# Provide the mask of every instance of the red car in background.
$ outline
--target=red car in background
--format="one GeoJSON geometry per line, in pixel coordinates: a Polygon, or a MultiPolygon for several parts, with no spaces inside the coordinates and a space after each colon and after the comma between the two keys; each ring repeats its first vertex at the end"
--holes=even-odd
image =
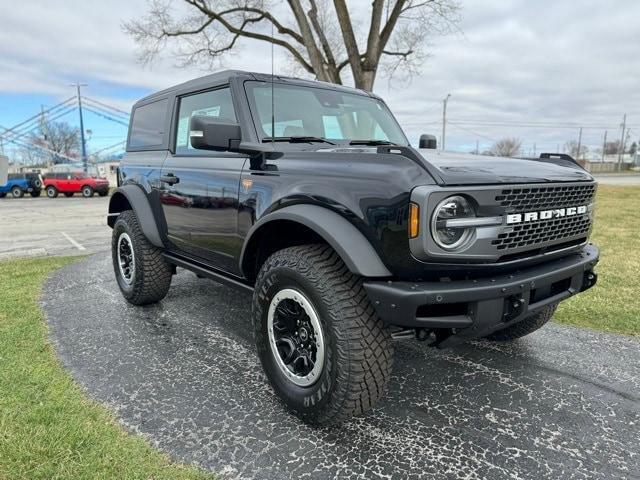
{"type": "Polygon", "coordinates": [[[43,184],[48,198],[56,198],[60,192],[69,198],[76,193],[82,193],[82,197],[92,197],[96,192],[101,196],[106,196],[109,191],[109,181],[105,178],[92,177],[82,173],[49,173],[43,179],[43,184]]]}

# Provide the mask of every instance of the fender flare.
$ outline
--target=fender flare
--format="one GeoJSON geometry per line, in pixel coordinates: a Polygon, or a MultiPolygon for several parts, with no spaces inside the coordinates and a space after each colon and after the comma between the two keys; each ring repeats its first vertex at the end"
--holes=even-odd
{"type": "Polygon", "coordinates": [[[254,235],[265,225],[273,221],[282,220],[287,220],[299,223],[311,229],[321,237],[336,251],[351,272],[366,277],[391,277],[392,273],[388,270],[369,241],[354,225],[334,211],[319,206],[307,204],[299,204],[280,209],[264,216],[251,227],[243,246],[240,261],[240,267],[244,264],[246,249],[254,235]]]}
{"type": "Polygon", "coordinates": [[[150,204],[146,194],[139,186],[129,184],[117,188],[110,199],[108,223],[112,229],[119,214],[127,208],[122,208],[122,197],[124,197],[136,215],[141,228],[146,238],[154,245],[162,248],[164,245],[150,204]]]}

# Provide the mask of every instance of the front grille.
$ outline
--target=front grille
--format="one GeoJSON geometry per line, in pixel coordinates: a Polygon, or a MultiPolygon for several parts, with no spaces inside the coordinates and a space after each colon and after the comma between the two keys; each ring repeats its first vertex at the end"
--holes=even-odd
{"type": "Polygon", "coordinates": [[[533,211],[551,208],[560,208],[592,204],[596,189],[596,184],[584,184],[586,185],[545,186],[541,186],[533,188],[520,188],[504,189],[495,198],[496,202],[503,207],[509,213],[514,212],[533,211]]]}
{"type": "Polygon", "coordinates": [[[586,237],[591,227],[591,221],[588,215],[580,215],[582,216],[555,218],[557,219],[542,220],[513,226],[511,232],[498,234],[498,239],[492,241],[492,245],[496,246],[497,250],[505,250],[526,247],[533,247],[542,244],[568,238],[582,236],[586,237]]]}

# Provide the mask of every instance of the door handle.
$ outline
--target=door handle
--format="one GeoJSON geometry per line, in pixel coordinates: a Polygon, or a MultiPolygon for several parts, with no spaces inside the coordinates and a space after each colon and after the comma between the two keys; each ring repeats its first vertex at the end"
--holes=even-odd
{"type": "Polygon", "coordinates": [[[166,175],[162,175],[160,178],[161,182],[167,183],[167,184],[171,185],[179,183],[180,179],[173,174],[174,173],[170,173],[166,175]]]}

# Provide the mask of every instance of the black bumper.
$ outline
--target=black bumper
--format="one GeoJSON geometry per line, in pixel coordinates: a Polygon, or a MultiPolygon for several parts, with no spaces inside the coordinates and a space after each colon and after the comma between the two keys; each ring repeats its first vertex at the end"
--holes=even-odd
{"type": "Polygon", "coordinates": [[[557,303],[575,294],[588,289],[596,283],[597,277],[593,270],[598,260],[600,250],[595,246],[590,244],[574,254],[514,273],[481,279],[443,282],[365,281],[364,287],[380,318],[387,324],[413,328],[438,329],[452,329],[453,334],[441,342],[439,346],[448,346],[465,340],[482,337],[513,324],[551,304],[557,303]]]}

